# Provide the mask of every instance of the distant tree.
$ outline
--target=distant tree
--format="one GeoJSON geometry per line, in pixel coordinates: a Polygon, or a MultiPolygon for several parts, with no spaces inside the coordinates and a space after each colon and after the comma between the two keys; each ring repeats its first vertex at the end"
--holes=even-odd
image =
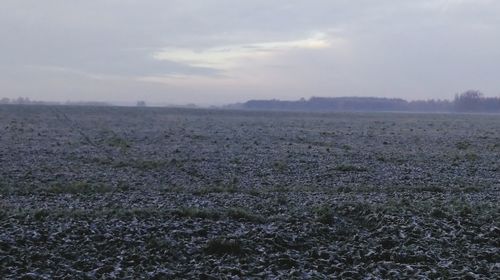
{"type": "Polygon", "coordinates": [[[10,99],[9,98],[5,98],[5,97],[1,99],[0,100],[0,104],[9,104],[10,103],[10,99]]]}
{"type": "Polygon", "coordinates": [[[469,112],[476,111],[481,111],[481,104],[483,100],[483,95],[480,91],[476,90],[469,90],[460,94],[455,96],[455,101],[454,99],[455,106],[457,111],[469,112]]]}
{"type": "Polygon", "coordinates": [[[31,104],[31,100],[29,98],[19,97],[17,99],[12,101],[12,103],[17,104],[31,104]]]}
{"type": "Polygon", "coordinates": [[[141,100],[142,101],[137,101],[136,106],[139,107],[146,107],[146,102],[141,100]]]}

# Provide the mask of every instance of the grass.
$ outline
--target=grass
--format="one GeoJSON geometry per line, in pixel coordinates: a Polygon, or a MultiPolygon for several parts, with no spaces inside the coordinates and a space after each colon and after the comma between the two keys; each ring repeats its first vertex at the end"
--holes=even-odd
{"type": "Polygon", "coordinates": [[[459,189],[460,192],[469,193],[478,193],[483,191],[484,189],[483,187],[473,186],[466,186],[464,187],[459,189]]]}
{"type": "Polygon", "coordinates": [[[332,194],[343,193],[386,193],[390,194],[399,193],[434,193],[438,194],[443,193],[477,193],[481,192],[485,190],[486,186],[469,186],[463,185],[457,186],[453,186],[425,185],[408,186],[404,185],[386,186],[360,185],[362,186],[352,185],[346,185],[326,190],[326,193],[332,194]]]}
{"type": "Polygon", "coordinates": [[[0,181],[0,193],[3,194],[8,194],[13,193],[13,189],[12,186],[5,184],[4,182],[0,181]]]}
{"type": "Polygon", "coordinates": [[[349,151],[353,149],[353,147],[347,144],[343,144],[345,145],[342,145],[342,149],[347,150],[345,151],[349,151]]]}
{"type": "Polygon", "coordinates": [[[442,208],[438,207],[434,207],[430,213],[431,216],[435,218],[440,218],[440,219],[449,217],[448,216],[447,214],[442,208]]]}
{"type": "Polygon", "coordinates": [[[413,188],[414,191],[417,192],[425,192],[438,193],[442,193],[446,192],[446,189],[442,187],[433,185],[429,185],[431,186],[418,186],[413,188]]]}
{"type": "Polygon", "coordinates": [[[117,136],[114,136],[109,139],[108,138],[107,144],[112,147],[123,149],[127,149],[131,147],[130,143],[126,140],[122,138],[117,136]]]}
{"type": "Polygon", "coordinates": [[[273,163],[273,167],[275,171],[282,173],[288,169],[288,166],[286,162],[284,161],[276,161],[273,163]]]}
{"type": "Polygon", "coordinates": [[[324,224],[330,224],[333,222],[334,216],[334,212],[331,206],[326,204],[317,207],[313,209],[317,221],[324,224]]]}
{"type": "MultiPolygon", "coordinates": [[[[412,201],[406,198],[398,199],[394,198],[383,202],[369,204],[358,202],[343,202],[335,204],[321,204],[311,209],[312,218],[323,224],[331,224],[335,221],[335,217],[362,225],[370,226],[378,222],[385,215],[391,216],[403,213],[419,216],[429,216],[434,218],[467,217],[492,221],[499,214],[499,206],[494,203],[464,201],[462,197],[458,196],[445,202],[428,200],[429,201],[412,201]]],[[[35,220],[42,221],[48,218],[55,219],[72,219],[76,218],[85,219],[104,218],[108,219],[115,218],[126,220],[155,218],[162,219],[174,216],[185,218],[216,220],[229,219],[242,222],[263,223],[267,220],[261,215],[252,213],[249,209],[239,208],[213,208],[183,207],[175,209],[145,208],[133,208],[111,207],[103,209],[87,209],[81,208],[75,209],[63,208],[15,209],[9,208],[4,205],[0,208],[0,218],[10,217],[24,220],[31,217],[35,220]]]]}
{"type": "Polygon", "coordinates": [[[158,169],[164,167],[166,164],[167,163],[163,161],[145,160],[141,160],[139,161],[135,161],[133,165],[131,165],[135,168],[142,170],[149,170],[158,169]]]}
{"type": "Polygon", "coordinates": [[[467,141],[460,141],[455,144],[455,145],[457,149],[462,150],[467,150],[471,145],[471,143],[467,141]]]}
{"type": "Polygon", "coordinates": [[[173,214],[181,217],[194,218],[214,220],[219,220],[227,216],[227,218],[244,222],[261,223],[265,222],[265,218],[260,215],[254,214],[246,209],[237,207],[225,209],[221,208],[217,209],[213,208],[184,207],[183,207],[178,209],[173,210],[173,214]]]}
{"type": "Polygon", "coordinates": [[[471,153],[467,153],[465,156],[465,159],[468,161],[476,161],[480,158],[479,155],[478,155],[475,153],[469,152],[471,153]]]}
{"type": "Polygon", "coordinates": [[[352,188],[348,186],[341,186],[337,188],[337,191],[340,193],[350,193],[354,191],[353,188],[352,188]]]}
{"type": "Polygon", "coordinates": [[[286,205],[288,204],[288,200],[286,196],[282,194],[278,195],[277,199],[277,203],[280,205],[286,205]]]}
{"type": "Polygon", "coordinates": [[[7,218],[8,214],[7,209],[4,210],[4,206],[6,208],[3,204],[0,204],[0,220],[2,220],[6,218],[7,218]]]}
{"type": "Polygon", "coordinates": [[[182,217],[195,218],[206,219],[217,220],[221,218],[221,212],[214,209],[210,209],[191,207],[185,207],[178,209],[174,210],[174,214],[182,217]]]}
{"type": "Polygon", "coordinates": [[[231,218],[240,221],[245,221],[257,223],[261,223],[265,221],[265,218],[259,215],[254,214],[245,209],[236,207],[237,208],[229,208],[227,211],[227,216],[231,218]]]}
{"type": "Polygon", "coordinates": [[[204,250],[207,254],[220,255],[239,255],[243,254],[243,250],[242,245],[238,240],[222,238],[216,238],[208,241],[205,246],[204,250]]]}
{"type": "Polygon", "coordinates": [[[168,161],[160,160],[142,160],[134,159],[136,160],[121,161],[117,161],[112,163],[112,166],[115,168],[131,167],[137,169],[145,171],[151,170],[160,169],[164,167],[169,163],[168,161]]]}
{"type": "Polygon", "coordinates": [[[95,194],[112,192],[115,190],[112,187],[104,184],[95,184],[84,182],[70,182],[72,183],[65,184],[57,183],[50,186],[44,189],[45,192],[53,194],[95,194]]]}
{"type": "Polygon", "coordinates": [[[233,184],[228,184],[226,185],[210,186],[198,188],[192,191],[192,194],[197,196],[201,196],[210,194],[215,193],[234,193],[238,192],[238,188],[233,184]]]}
{"type": "Polygon", "coordinates": [[[353,165],[347,165],[343,164],[335,167],[334,170],[342,172],[364,172],[368,171],[367,168],[363,167],[361,167],[353,165]]]}
{"type": "Polygon", "coordinates": [[[50,215],[50,211],[47,209],[38,209],[40,210],[36,210],[33,214],[33,218],[38,221],[43,220],[50,215]]]}
{"type": "Polygon", "coordinates": [[[262,195],[262,193],[259,189],[255,188],[251,188],[251,189],[246,190],[246,193],[252,196],[258,197],[262,195]]]}
{"type": "Polygon", "coordinates": [[[172,211],[166,209],[146,208],[122,208],[118,207],[116,208],[110,207],[112,208],[100,209],[74,209],[60,208],[50,209],[46,208],[23,211],[18,211],[12,212],[13,216],[23,220],[27,217],[31,217],[38,221],[50,220],[65,219],[74,219],[91,220],[99,218],[128,220],[137,219],[162,218],[163,217],[172,215],[172,211]]]}

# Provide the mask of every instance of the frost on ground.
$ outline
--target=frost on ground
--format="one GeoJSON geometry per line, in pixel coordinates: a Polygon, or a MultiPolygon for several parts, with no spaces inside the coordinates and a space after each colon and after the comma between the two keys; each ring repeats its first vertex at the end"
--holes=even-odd
{"type": "Polygon", "coordinates": [[[7,278],[43,279],[58,278],[176,279],[261,278],[302,279],[353,278],[446,278],[493,279],[500,277],[499,165],[500,143],[500,116],[494,115],[356,114],[352,113],[324,114],[244,112],[150,108],[120,108],[0,106],[0,276],[7,278]]]}

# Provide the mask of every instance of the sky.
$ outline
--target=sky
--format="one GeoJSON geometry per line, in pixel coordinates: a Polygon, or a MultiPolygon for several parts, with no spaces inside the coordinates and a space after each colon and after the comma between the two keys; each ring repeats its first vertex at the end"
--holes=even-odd
{"type": "Polygon", "coordinates": [[[500,96],[500,0],[202,0],[0,0],[0,97],[15,98],[21,96],[35,100],[56,101],[99,101],[119,103],[133,103],[143,99],[149,104],[178,104],[219,105],[255,99],[272,99],[293,100],[315,96],[373,96],[415,99],[451,99],[457,93],[470,89],[479,89],[487,96],[500,96]]]}

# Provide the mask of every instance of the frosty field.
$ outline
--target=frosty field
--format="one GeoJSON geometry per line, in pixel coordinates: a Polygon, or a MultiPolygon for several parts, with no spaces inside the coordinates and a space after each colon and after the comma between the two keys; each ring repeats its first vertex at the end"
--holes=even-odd
{"type": "Polygon", "coordinates": [[[7,106],[0,106],[0,274],[6,278],[127,279],[147,278],[158,279],[207,279],[232,278],[326,279],[338,277],[355,279],[444,278],[492,279],[500,276],[500,115],[482,115],[367,113],[294,113],[146,108],[43,106],[7,106]]]}

